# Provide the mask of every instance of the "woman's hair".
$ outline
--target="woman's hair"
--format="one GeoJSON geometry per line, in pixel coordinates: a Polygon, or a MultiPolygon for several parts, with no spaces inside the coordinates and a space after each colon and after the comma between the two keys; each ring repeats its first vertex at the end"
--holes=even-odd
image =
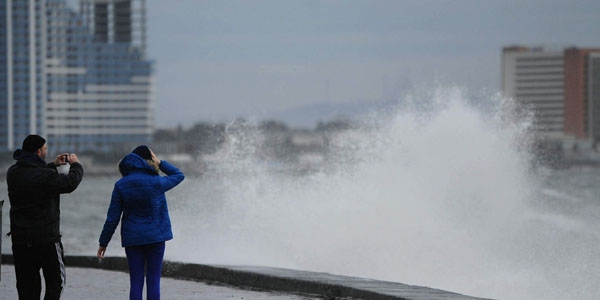
{"type": "Polygon", "coordinates": [[[154,161],[151,159],[146,159],[147,163],[155,169],[158,174],[160,170],[160,169],[158,164],[154,161]]]}

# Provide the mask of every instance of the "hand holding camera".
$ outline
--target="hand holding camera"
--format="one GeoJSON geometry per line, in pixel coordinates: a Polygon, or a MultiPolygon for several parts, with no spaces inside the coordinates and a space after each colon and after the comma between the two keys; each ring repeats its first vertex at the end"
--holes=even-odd
{"type": "Polygon", "coordinates": [[[79,161],[77,155],[73,153],[63,153],[59,155],[58,155],[54,162],[55,165],[58,166],[68,164],[78,163],[79,161]]]}

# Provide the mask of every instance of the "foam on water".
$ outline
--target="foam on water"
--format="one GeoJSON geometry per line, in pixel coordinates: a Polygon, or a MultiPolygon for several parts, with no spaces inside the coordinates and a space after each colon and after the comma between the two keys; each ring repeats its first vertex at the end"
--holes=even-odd
{"type": "Polygon", "coordinates": [[[593,299],[600,294],[599,247],[594,228],[571,217],[537,209],[533,203],[539,200],[537,175],[531,168],[531,155],[528,151],[527,121],[515,121],[511,111],[499,97],[492,95],[486,100],[496,104],[493,109],[481,110],[470,104],[458,88],[440,88],[416,105],[403,105],[364,117],[363,126],[336,136],[330,143],[336,154],[325,161],[318,172],[303,176],[274,172],[257,151],[261,135],[241,128],[231,130],[227,146],[214,158],[212,172],[199,179],[186,179],[185,194],[172,202],[171,210],[177,238],[171,242],[167,254],[172,259],[205,263],[264,265],[318,271],[429,286],[471,295],[501,299],[593,299]]]}

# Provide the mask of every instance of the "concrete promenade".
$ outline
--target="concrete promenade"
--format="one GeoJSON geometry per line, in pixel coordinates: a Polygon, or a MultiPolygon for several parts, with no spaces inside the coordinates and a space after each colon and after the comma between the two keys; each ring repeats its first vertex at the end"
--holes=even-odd
{"type": "MultiPolygon", "coordinates": [[[[431,288],[322,273],[265,267],[245,266],[216,266],[165,261],[161,286],[162,298],[178,300],[189,299],[317,299],[369,299],[442,300],[484,300],[477,298],[431,288]]],[[[127,271],[127,263],[125,257],[108,257],[100,262],[96,257],[82,256],[67,256],[65,260],[67,265],[67,286],[63,295],[64,300],[97,298],[108,299],[128,299],[129,282],[127,271]]],[[[0,281],[0,300],[9,299],[16,299],[16,290],[11,255],[2,255],[2,269],[0,281]]]]}

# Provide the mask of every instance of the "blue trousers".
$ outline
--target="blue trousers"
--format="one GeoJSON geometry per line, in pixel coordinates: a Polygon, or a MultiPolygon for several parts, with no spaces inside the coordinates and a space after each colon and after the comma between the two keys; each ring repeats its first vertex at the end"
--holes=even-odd
{"type": "Polygon", "coordinates": [[[143,289],[145,280],[147,285],[146,289],[147,293],[147,300],[160,300],[160,279],[162,270],[162,266],[165,248],[165,242],[158,243],[125,247],[126,255],[129,267],[130,281],[130,300],[142,300],[143,289]]]}

